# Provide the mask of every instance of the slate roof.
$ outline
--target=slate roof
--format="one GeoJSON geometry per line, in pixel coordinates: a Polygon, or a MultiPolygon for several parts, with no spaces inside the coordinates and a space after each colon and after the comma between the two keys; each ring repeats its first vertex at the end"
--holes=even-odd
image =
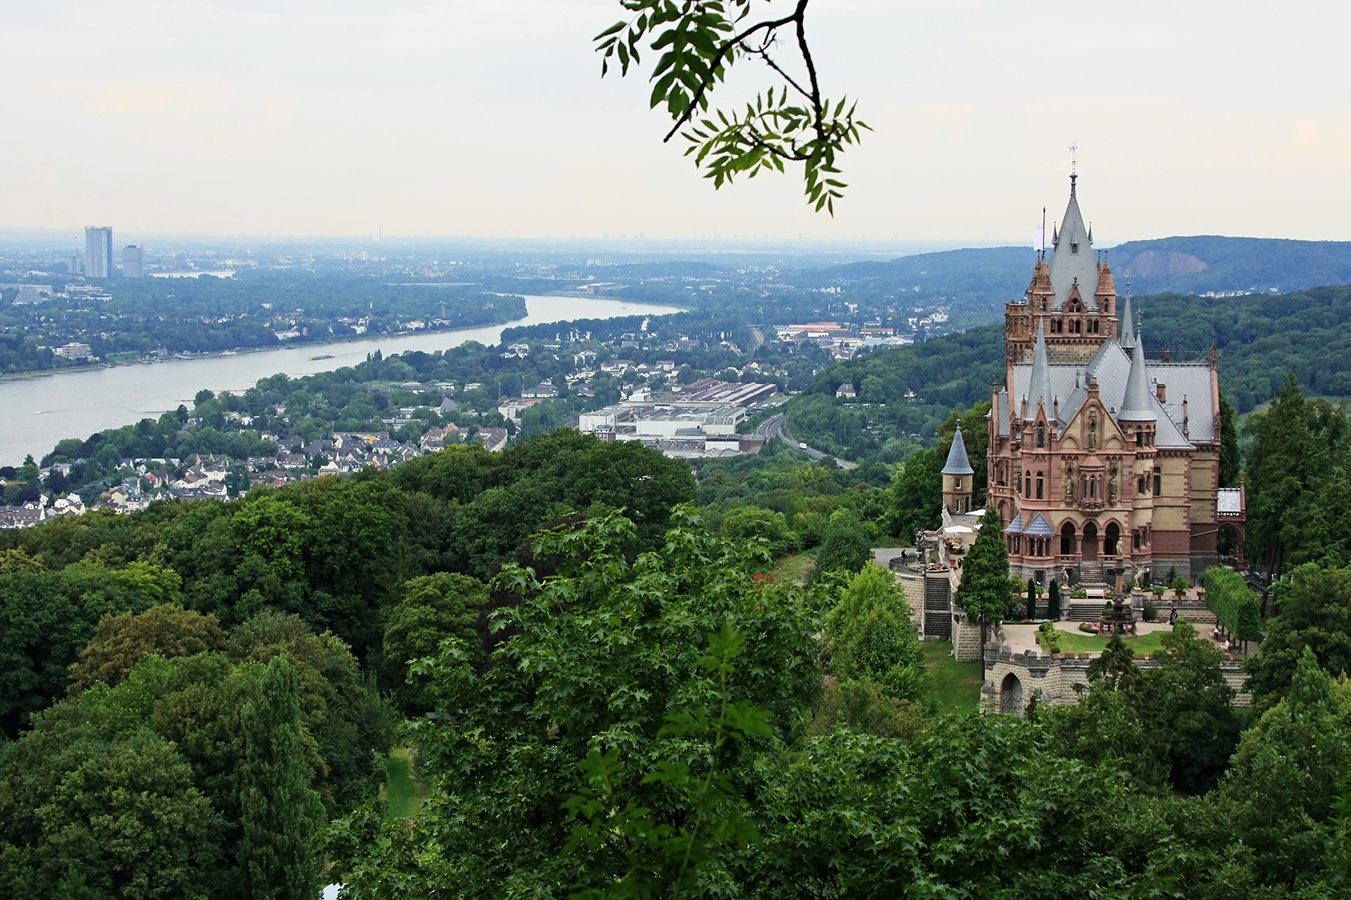
{"type": "MultiPolygon", "coordinates": [[[[1210,369],[1207,363],[1173,363],[1149,362],[1145,365],[1146,391],[1145,407],[1156,422],[1156,446],[1163,448],[1189,448],[1193,442],[1208,443],[1215,441],[1210,369]],[[1190,440],[1182,434],[1182,401],[1188,401],[1190,440]],[[1155,381],[1165,384],[1167,400],[1163,404],[1157,400],[1153,386],[1155,381]]],[[[1087,398],[1087,383],[1090,376],[1097,377],[1101,401],[1115,414],[1124,407],[1132,359],[1117,342],[1106,341],[1085,368],[1072,364],[1049,364],[1047,370],[1053,396],[1059,399],[1059,422],[1062,427],[1072,419],[1087,398]]],[[[1013,402],[1019,403],[1029,392],[1033,366],[1029,364],[1013,365],[1013,402]]],[[[1009,397],[1001,391],[998,413],[1001,436],[1008,434],[1009,397]]],[[[1029,396],[1029,415],[1034,410],[1033,402],[1029,396]]]]}
{"type": "Polygon", "coordinates": [[[1243,513],[1242,504],[1242,494],[1239,488],[1220,488],[1217,492],[1217,512],[1221,515],[1238,515],[1243,513]]]}
{"type": "Polygon", "coordinates": [[[1144,357],[1143,337],[1139,335],[1132,350],[1131,361],[1124,394],[1117,416],[1119,421],[1146,422],[1155,420],[1156,414],[1150,402],[1151,393],[1147,381],[1147,369],[1144,357]]]}
{"type": "Polygon", "coordinates": [[[1049,523],[1041,513],[1036,513],[1031,520],[1022,530],[1024,534],[1035,536],[1052,536],[1054,531],[1049,523]]]}
{"type": "Polygon", "coordinates": [[[974,470],[971,466],[959,423],[956,430],[952,444],[944,467],[941,474],[950,475],[967,475],[974,474],[974,470]]]}
{"type": "Polygon", "coordinates": [[[1071,175],[1071,188],[1069,201],[1062,221],[1058,227],[1055,246],[1050,261],[1051,282],[1055,292],[1053,309],[1059,310],[1068,300],[1076,279],[1081,297],[1089,310],[1097,310],[1094,297],[1099,277],[1089,229],[1085,225],[1076,197],[1076,175],[1071,175]]]}

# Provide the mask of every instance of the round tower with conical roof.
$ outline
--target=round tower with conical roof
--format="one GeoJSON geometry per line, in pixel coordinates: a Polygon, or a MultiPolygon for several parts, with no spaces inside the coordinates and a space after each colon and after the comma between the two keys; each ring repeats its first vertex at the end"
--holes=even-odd
{"type": "Polygon", "coordinates": [[[972,485],[974,470],[971,466],[959,423],[958,425],[942,473],[942,491],[944,504],[950,514],[962,514],[972,511],[972,485]]]}

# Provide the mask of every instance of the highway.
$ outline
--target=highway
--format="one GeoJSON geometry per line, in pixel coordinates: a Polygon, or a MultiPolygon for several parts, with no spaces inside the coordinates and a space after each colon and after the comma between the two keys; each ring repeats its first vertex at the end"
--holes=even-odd
{"type": "MultiPolygon", "coordinates": [[[[756,427],[754,435],[767,441],[775,439],[783,440],[798,452],[814,460],[821,460],[832,457],[825,452],[809,447],[795,439],[785,428],[785,414],[778,413],[766,420],[756,427]]],[[[834,458],[835,463],[842,469],[853,469],[857,467],[857,463],[842,459],[834,458]]]]}

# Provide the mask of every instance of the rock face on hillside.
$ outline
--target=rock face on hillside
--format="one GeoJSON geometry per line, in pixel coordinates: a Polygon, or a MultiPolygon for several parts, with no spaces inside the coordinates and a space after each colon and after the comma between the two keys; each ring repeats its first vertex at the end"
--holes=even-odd
{"type": "Polygon", "coordinates": [[[1186,252],[1145,250],[1134,257],[1122,271],[1128,276],[1141,277],[1165,277],[1200,273],[1207,269],[1206,261],[1186,252]]]}

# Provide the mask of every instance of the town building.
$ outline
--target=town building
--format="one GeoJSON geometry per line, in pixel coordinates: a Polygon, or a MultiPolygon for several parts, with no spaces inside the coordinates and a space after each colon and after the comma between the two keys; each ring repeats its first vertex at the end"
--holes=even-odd
{"type": "Polygon", "coordinates": [[[133,278],[138,279],[144,277],[143,256],[143,247],[138,245],[128,245],[123,248],[122,255],[122,275],[127,278],[133,278]]]}
{"type": "MultiPolygon", "coordinates": [[[[1005,379],[994,386],[989,420],[988,503],[999,511],[1014,576],[1119,588],[1124,579],[1143,574],[1156,582],[1171,572],[1193,579],[1220,559],[1217,541],[1221,528],[1229,529],[1241,557],[1243,523],[1242,492],[1218,487],[1221,431],[1217,354],[1213,348],[1199,359],[1180,359],[1166,351],[1150,357],[1143,332],[1132,319],[1129,295],[1120,304],[1106,253],[1097,253],[1078,204],[1075,175],[1071,175],[1069,204],[1055,236],[1049,261],[1041,251],[1025,298],[1005,305],[1005,379]]],[[[955,471],[951,454],[944,470],[944,503],[949,514],[970,510],[970,477],[955,471]]],[[[964,462],[966,453],[959,436],[953,446],[964,462]]]]}
{"type": "Polygon", "coordinates": [[[85,227],[85,276],[92,278],[110,278],[113,261],[112,229],[108,227],[91,227],[85,227]]]}

